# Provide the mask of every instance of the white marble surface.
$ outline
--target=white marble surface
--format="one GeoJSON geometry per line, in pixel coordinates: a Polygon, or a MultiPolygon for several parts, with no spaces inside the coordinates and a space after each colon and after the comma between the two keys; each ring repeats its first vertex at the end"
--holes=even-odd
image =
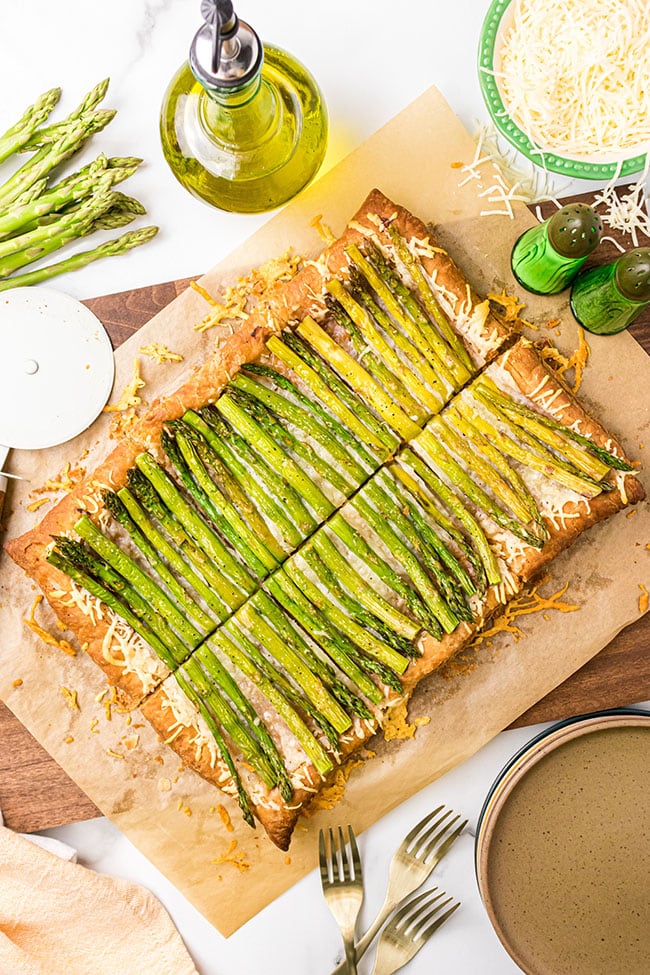
{"type": "MultiPolygon", "coordinates": [[[[192,34],[199,24],[199,0],[66,0],[19,3],[6,1],[0,5],[0,127],[11,122],[40,91],[58,84],[65,89],[61,109],[70,110],[89,87],[107,74],[112,80],[107,103],[120,112],[94,145],[108,154],[144,156],[146,163],[125,188],[143,201],[162,232],[154,242],[121,259],[98,263],[57,281],[56,286],[77,297],[88,297],[202,272],[250,234],[267,218],[222,214],[191,198],[173,179],[163,159],[158,140],[158,110],[166,83],[185,57],[192,34]]],[[[241,0],[237,11],[256,26],[263,38],[290,49],[310,67],[322,86],[330,112],[333,139],[328,161],[339,159],[428,86],[436,83],[469,129],[484,115],[475,69],[477,37],[488,0],[454,0],[450,4],[409,0],[397,6],[384,0],[337,0],[317,5],[298,0],[241,0]]],[[[262,970],[268,975],[325,975],[341,955],[336,927],[320,895],[318,878],[314,872],[227,941],[223,939],[107,820],[98,820],[50,831],[79,849],[82,862],[97,869],[131,878],[151,888],[168,907],[203,975],[249,975],[262,970]]],[[[406,831],[427,811],[443,801],[459,809],[474,825],[487,789],[503,763],[536,729],[504,733],[472,759],[404,804],[361,837],[368,892],[363,917],[369,921],[382,899],[389,858],[406,831]]],[[[473,875],[473,840],[464,835],[434,875],[439,883],[464,902],[462,908],[408,969],[412,975],[424,975],[432,970],[470,975],[506,975],[517,970],[500,947],[480,903],[473,875]]],[[[369,961],[362,962],[359,972],[370,972],[369,961]]]]}

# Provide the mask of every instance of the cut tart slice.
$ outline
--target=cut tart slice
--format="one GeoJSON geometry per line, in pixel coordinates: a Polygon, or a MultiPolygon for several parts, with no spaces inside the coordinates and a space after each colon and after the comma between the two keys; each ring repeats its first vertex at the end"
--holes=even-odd
{"type": "Polygon", "coordinates": [[[529,580],[584,531],[629,504],[642,500],[646,493],[620,444],[590,415],[535,351],[530,342],[522,338],[482,372],[425,430],[399,458],[419,480],[429,481],[430,488],[456,486],[500,557],[522,581],[529,580]]]}

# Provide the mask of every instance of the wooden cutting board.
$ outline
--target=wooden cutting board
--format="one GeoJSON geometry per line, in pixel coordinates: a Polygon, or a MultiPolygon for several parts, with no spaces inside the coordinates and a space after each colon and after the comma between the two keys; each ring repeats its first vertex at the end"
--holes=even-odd
{"type": "MultiPolygon", "coordinates": [[[[0,808],[8,826],[23,832],[40,830],[101,815],[98,809],[0,701],[0,808]]],[[[578,672],[517,719],[512,727],[559,719],[595,710],[632,704],[650,699],[650,614],[625,630],[578,672]]],[[[187,287],[192,277],[88,300],[84,302],[104,324],[115,349],[187,287]]],[[[650,314],[647,310],[629,330],[650,355],[650,314]]],[[[599,265],[619,256],[614,245],[606,242],[601,244],[598,251],[599,265]]],[[[546,217],[555,210],[552,202],[541,209],[546,217]]],[[[590,194],[575,198],[590,202],[590,194]]]]}

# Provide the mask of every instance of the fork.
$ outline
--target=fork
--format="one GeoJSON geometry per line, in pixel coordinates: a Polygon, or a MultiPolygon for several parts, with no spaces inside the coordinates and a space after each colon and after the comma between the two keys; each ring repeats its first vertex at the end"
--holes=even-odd
{"type": "Polygon", "coordinates": [[[460,902],[456,902],[449,907],[452,897],[443,900],[447,895],[436,887],[406,901],[390,921],[382,933],[379,941],[372,975],[391,975],[408,963],[427,941],[451,916],[460,907],[460,902]]]}
{"type": "Polygon", "coordinates": [[[350,975],[357,975],[357,955],[354,942],[356,923],[363,899],[362,867],[358,848],[352,828],[348,824],[349,846],[346,846],[343,831],[339,825],[338,830],[339,845],[337,850],[335,834],[330,827],[329,832],[329,856],[327,852],[324,830],[319,831],[319,858],[322,888],[326,902],[340,929],[345,947],[346,961],[339,967],[350,975]]]}
{"type": "MultiPolygon", "coordinates": [[[[389,915],[406,897],[416,891],[425,881],[450,848],[467,824],[467,819],[456,825],[461,816],[441,805],[425,816],[407,835],[396,852],[390,865],[388,887],[384,902],[375,920],[357,944],[356,953],[358,960],[365,953],[389,915]]],[[[331,974],[344,972],[344,965],[339,965],[331,974]]]]}

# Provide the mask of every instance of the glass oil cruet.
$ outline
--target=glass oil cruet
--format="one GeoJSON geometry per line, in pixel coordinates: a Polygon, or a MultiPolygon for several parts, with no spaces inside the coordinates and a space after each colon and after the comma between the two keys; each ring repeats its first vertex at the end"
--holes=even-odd
{"type": "Polygon", "coordinates": [[[221,209],[238,212],[260,212],[270,210],[289,200],[311,180],[322,162],[327,144],[328,121],[323,97],[312,75],[290,54],[262,42],[253,28],[237,17],[229,0],[202,0],[201,11],[204,22],[191,43],[188,61],[176,73],[165,94],[161,111],[160,129],[164,155],[178,181],[195,196],[221,209]]]}

